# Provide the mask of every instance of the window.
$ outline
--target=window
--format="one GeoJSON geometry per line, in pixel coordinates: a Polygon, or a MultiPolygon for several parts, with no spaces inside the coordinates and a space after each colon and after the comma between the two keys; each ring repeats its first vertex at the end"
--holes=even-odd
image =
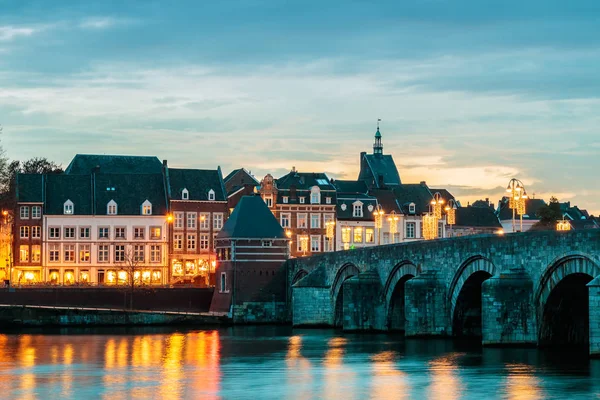
{"type": "Polygon", "coordinates": [[[74,239],[75,237],[75,228],[73,227],[65,227],[64,230],[64,238],[67,239],[74,239]]]}
{"type": "Polygon", "coordinates": [[[32,226],[31,229],[31,238],[33,239],[37,239],[41,238],[41,227],[39,226],[32,226]]]}
{"type": "Polygon", "coordinates": [[[320,252],[320,236],[311,236],[311,252],[320,252]]]}
{"type": "Polygon", "coordinates": [[[307,214],[303,213],[298,213],[297,216],[297,228],[307,228],[307,214]]]}
{"type": "Polygon", "coordinates": [[[284,196],[283,195],[282,200],[284,204],[288,204],[289,200],[289,197],[288,196],[284,196]]]}
{"type": "Polygon", "coordinates": [[[304,204],[305,202],[305,197],[299,197],[299,200],[300,204],[304,204]]]}
{"type": "Polygon", "coordinates": [[[142,215],[152,215],[152,204],[147,200],[145,200],[141,207],[142,209],[142,215]]]}
{"type": "Polygon", "coordinates": [[[213,216],[213,228],[214,230],[218,230],[222,229],[223,225],[223,214],[221,213],[214,213],[213,216]]]}
{"type": "Polygon", "coordinates": [[[28,262],[29,260],[29,246],[27,245],[20,245],[19,250],[19,261],[22,262],[28,262]]]}
{"type": "Polygon", "coordinates": [[[390,233],[388,232],[384,232],[382,241],[383,240],[382,244],[389,244],[390,242],[390,233]]]}
{"type": "Polygon", "coordinates": [[[409,212],[410,214],[414,214],[415,212],[415,205],[414,203],[410,203],[409,206],[409,212]]]}
{"type": "Polygon", "coordinates": [[[186,242],[188,251],[195,251],[196,249],[196,235],[194,234],[189,234],[188,233],[186,242]]]}
{"type": "Polygon", "coordinates": [[[41,206],[32,206],[31,209],[31,217],[34,219],[40,219],[41,217],[41,206]]]}
{"type": "Polygon", "coordinates": [[[209,190],[208,195],[208,200],[210,201],[214,201],[215,199],[215,194],[214,190],[210,189],[212,190],[209,190]]]}
{"type": "Polygon", "coordinates": [[[200,224],[200,230],[209,230],[210,228],[210,213],[200,213],[199,222],[200,220],[199,226],[200,224]]]}
{"type": "Polygon", "coordinates": [[[124,227],[115,227],[115,239],[125,239],[126,237],[126,228],[124,227]]]}
{"type": "Polygon", "coordinates": [[[49,245],[49,261],[52,262],[59,262],[60,258],[60,245],[58,244],[53,244],[49,245]]]}
{"type": "Polygon", "coordinates": [[[290,225],[291,219],[291,215],[288,213],[282,213],[280,216],[280,222],[282,227],[285,228],[289,228],[291,224],[290,225]]]}
{"type": "Polygon", "coordinates": [[[107,215],[117,215],[117,203],[113,200],[111,200],[107,205],[107,215]]]}
{"type": "Polygon", "coordinates": [[[173,249],[176,250],[182,250],[183,248],[183,234],[174,234],[173,237],[173,249]]]}
{"type": "Polygon", "coordinates": [[[156,240],[161,238],[161,227],[151,227],[150,230],[150,238],[156,240]]]}
{"type": "Polygon", "coordinates": [[[41,260],[41,246],[39,245],[33,245],[31,249],[31,261],[34,262],[40,262],[41,260]]]}
{"type": "Polygon", "coordinates": [[[182,191],[182,200],[189,200],[189,192],[185,187],[182,191]]]}
{"type": "Polygon", "coordinates": [[[86,262],[84,263],[90,262],[90,245],[88,244],[82,244],[84,245],[79,245],[79,261],[82,262],[86,262]]]}
{"type": "Polygon", "coordinates": [[[150,248],[150,262],[153,263],[157,263],[161,262],[161,246],[159,245],[151,245],[150,248]]]}
{"type": "Polygon", "coordinates": [[[196,229],[197,225],[197,213],[195,212],[188,212],[187,215],[187,228],[190,229],[196,229]]]}
{"type": "Polygon", "coordinates": [[[108,227],[99,227],[98,230],[98,238],[101,239],[109,239],[110,228],[108,227]]]}
{"type": "Polygon", "coordinates": [[[29,226],[21,226],[20,229],[20,238],[24,239],[28,239],[29,237],[29,226]]]}
{"type": "Polygon", "coordinates": [[[316,186],[311,189],[310,202],[312,204],[320,204],[320,197],[321,199],[320,189],[316,186]]]}
{"type": "Polygon", "coordinates": [[[138,262],[142,262],[142,264],[145,260],[145,246],[143,245],[134,245],[134,257],[133,261],[138,262]]]}
{"type": "Polygon", "coordinates": [[[174,215],[175,219],[174,224],[174,228],[177,229],[183,229],[184,225],[184,213],[182,212],[175,212],[174,215]]]}
{"type": "Polygon", "coordinates": [[[70,215],[74,214],[74,203],[69,200],[67,200],[64,204],[64,213],[65,215],[69,214],[70,215]]]}
{"type": "Polygon", "coordinates": [[[80,270],[80,275],[79,282],[83,284],[88,284],[90,283],[90,279],[89,270],[80,270]]]}
{"type": "Polygon", "coordinates": [[[363,204],[360,202],[355,202],[357,203],[353,203],[353,217],[363,217],[363,204]]]}
{"type": "Polygon", "coordinates": [[[399,243],[400,241],[400,234],[401,233],[398,232],[394,233],[394,242],[392,243],[399,243]]]}
{"type": "Polygon", "coordinates": [[[75,262],[75,245],[73,244],[65,244],[63,247],[63,254],[64,256],[63,261],[66,262],[75,262]]]}
{"type": "Polygon", "coordinates": [[[60,227],[49,227],[49,238],[52,239],[60,239],[60,227]]]}
{"type": "Polygon", "coordinates": [[[209,248],[209,235],[207,234],[201,234],[200,237],[200,250],[203,251],[207,251],[209,248]]]}
{"type": "Polygon", "coordinates": [[[324,214],[323,216],[323,220],[325,225],[328,223],[326,222],[334,221],[334,214],[324,214]]]}
{"type": "Polygon", "coordinates": [[[226,272],[221,272],[220,279],[220,292],[223,293],[227,292],[226,287],[227,289],[226,282],[226,272]]]}
{"type": "Polygon", "coordinates": [[[273,246],[273,242],[269,240],[265,240],[267,241],[262,241],[262,247],[271,247],[273,246]]]}
{"type": "Polygon", "coordinates": [[[117,262],[124,262],[125,260],[125,245],[115,245],[114,261],[117,262]]]}
{"type": "Polygon", "coordinates": [[[264,196],[264,200],[266,204],[269,208],[272,208],[273,204],[273,199],[272,195],[268,195],[270,196],[264,196]]]}
{"type": "Polygon", "coordinates": [[[29,207],[27,206],[21,206],[20,209],[20,219],[29,219],[29,207]]]}
{"type": "Polygon", "coordinates": [[[80,235],[78,236],[82,239],[90,239],[90,227],[80,227],[79,229],[80,235]]]}
{"type": "Polygon", "coordinates": [[[330,197],[326,197],[326,204],[331,204],[331,202],[332,198],[330,197]]]}
{"type": "Polygon", "coordinates": [[[319,214],[311,214],[310,216],[311,220],[310,225],[311,228],[320,228],[320,219],[321,215],[319,214]]]}
{"type": "Polygon", "coordinates": [[[109,262],[109,245],[107,244],[102,244],[98,246],[98,262],[109,262]]]}
{"type": "Polygon", "coordinates": [[[325,238],[324,241],[324,252],[330,252],[334,250],[334,242],[333,244],[334,239],[325,238]]]}
{"type": "Polygon", "coordinates": [[[145,228],[143,227],[134,227],[134,239],[143,240],[145,237],[145,228]]]}
{"type": "Polygon", "coordinates": [[[409,239],[415,238],[415,234],[416,226],[415,222],[407,222],[405,228],[405,237],[409,239]]]}
{"type": "Polygon", "coordinates": [[[366,228],[365,231],[365,242],[368,243],[374,243],[374,229],[372,228],[366,228]]]}
{"type": "Polygon", "coordinates": [[[438,223],[438,238],[443,238],[444,236],[444,228],[443,223],[438,223]]]}
{"type": "Polygon", "coordinates": [[[353,242],[356,243],[362,243],[363,241],[363,228],[361,227],[355,227],[354,229],[354,233],[353,242]]]}
{"type": "Polygon", "coordinates": [[[297,248],[298,252],[304,252],[308,250],[308,237],[304,235],[297,235],[297,248]]]}

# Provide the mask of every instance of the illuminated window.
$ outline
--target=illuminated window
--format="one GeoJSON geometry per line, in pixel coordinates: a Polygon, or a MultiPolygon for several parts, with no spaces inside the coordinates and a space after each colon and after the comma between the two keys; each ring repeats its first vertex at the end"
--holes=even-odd
{"type": "Polygon", "coordinates": [[[31,217],[34,219],[40,219],[41,217],[41,206],[32,206],[31,209],[31,217]]]}
{"type": "Polygon", "coordinates": [[[154,240],[157,240],[161,238],[161,227],[151,227],[150,230],[150,238],[154,240]]]}
{"type": "Polygon", "coordinates": [[[29,246],[27,245],[20,245],[19,250],[20,255],[19,256],[19,261],[22,262],[28,262],[29,260],[29,246]]]}
{"type": "Polygon", "coordinates": [[[85,244],[83,245],[79,245],[79,261],[82,262],[86,262],[84,263],[90,262],[90,246],[89,244],[85,244]]]}
{"type": "Polygon", "coordinates": [[[190,229],[196,229],[197,223],[197,213],[195,212],[188,212],[187,215],[187,228],[190,229]]]}
{"type": "Polygon", "coordinates": [[[102,244],[98,246],[98,262],[109,262],[109,245],[102,244]]]}
{"type": "Polygon", "coordinates": [[[64,203],[64,214],[74,214],[74,205],[72,201],[68,200],[64,203]]]}
{"type": "Polygon", "coordinates": [[[197,268],[196,263],[192,260],[187,260],[189,261],[185,261],[185,274],[188,275],[195,275],[197,272],[197,268]]]}
{"type": "Polygon", "coordinates": [[[365,242],[368,243],[374,243],[374,229],[372,228],[366,228],[365,231],[365,242]]]}
{"type": "Polygon", "coordinates": [[[141,207],[142,209],[142,215],[152,215],[152,204],[147,200],[145,200],[141,207]]]}
{"type": "Polygon", "coordinates": [[[27,226],[21,226],[20,229],[20,238],[25,239],[29,238],[29,227],[27,226]]]}
{"type": "Polygon", "coordinates": [[[210,228],[210,213],[200,213],[199,222],[200,220],[200,230],[209,230],[210,228]]]}
{"type": "Polygon", "coordinates": [[[305,213],[298,213],[297,216],[297,228],[307,228],[307,214],[305,213]]]}
{"type": "Polygon", "coordinates": [[[31,249],[31,261],[34,262],[40,262],[41,260],[41,246],[39,245],[33,245],[31,249]]]}
{"type": "Polygon", "coordinates": [[[63,257],[64,255],[63,261],[66,262],[75,262],[75,245],[73,244],[66,244],[64,245],[63,246],[63,257]]]}
{"type": "Polygon", "coordinates": [[[362,243],[363,241],[363,228],[361,227],[355,227],[354,229],[353,242],[356,243],[362,243]]]}
{"type": "Polygon", "coordinates": [[[175,212],[174,215],[174,228],[177,229],[183,229],[184,225],[184,213],[182,212],[175,212]]]}
{"type": "Polygon", "coordinates": [[[20,219],[29,219],[29,207],[27,206],[21,206],[20,209],[20,219]]]}
{"type": "Polygon", "coordinates": [[[128,281],[128,275],[127,271],[124,271],[122,270],[117,272],[117,280],[118,284],[126,284],[128,281]]]}
{"type": "Polygon", "coordinates": [[[151,283],[156,284],[160,284],[162,280],[162,272],[159,270],[153,270],[152,272],[151,279],[151,283]]]}
{"type": "Polygon", "coordinates": [[[75,277],[74,270],[65,270],[64,277],[64,284],[67,285],[73,285],[75,282],[75,277]]]}
{"type": "Polygon", "coordinates": [[[175,276],[183,276],[184,272],[183,268],[183,264],[181,261],[177,260],[173,260],[172,265],[172,275],[175,276]]]}
{"type": "Polygon", "coordinates": [[[49,271],[49,275],[48,276],[50,285],[51,284],[58,284],[60,283],[60,279],[59,271],[54,269],[49,271]]]}
{"type": "Polygon", "coordinates": [[[82,270],[80,271],[80,275],[79,282],[85,284],[90,283],[90,278],[89,271],[87,270],[82,270]]]}
{"type": "Polygon", "coordinates": [[[214,230],[218,230],[222,229],[223,225],[223,214],[221,213],[214,213],[213,216],[213,228],[214,230]]]}
{"type": "Polygon", "coordinates": [[[111,284],[115,284],[117,281],[117,274],[115,270],[108,270],[106,274],[106,283],[111,284]]]}

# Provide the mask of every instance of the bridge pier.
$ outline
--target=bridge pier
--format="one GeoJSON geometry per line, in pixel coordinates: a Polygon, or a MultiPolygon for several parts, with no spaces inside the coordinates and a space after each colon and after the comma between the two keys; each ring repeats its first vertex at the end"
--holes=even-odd
{"type": "Polygon", "coordinates": [[[343,330],[350,331],[385,330],[386,313],[385,308],[385,297],[382,295],[383,291],[379,275],[376,271],[371,270],[360,274],[344,282],[343,288],[343,330]]]}
{"type": "Polygon", "coordinates": [[[533,304],[533,281],[523,268],[512,269],[507,273],[503,273],[498,276],[493,276],[482,283],[482,345],[530,345],[535,346],[537,342],[537,335],[535,311],[533,304]]]}
{"type": "Polygon", "coordinates": [[[322,268],[315,271],[310,275],[302,279],[292,286],[292,322],[293,326],[332,326],[334,313],[331,301],[331,287],[326,284],[325,270],[322,268]]]}
{"type": "Polygon", "coordinates": [[[588,284],[589,304],[589,353],[591,357],[600,358],[600,276],[594,279],[588,284]]]}
{"type": "Polygon", "coordinates": [[[438,275],[437,271],[430,270],[422,273],[414,278],[408,280],[405,284],[405,315],[406,319],[405,332],[405,336],[446,336],[452,333],[448,322],[447,291],[445,283],[438,275]]]}

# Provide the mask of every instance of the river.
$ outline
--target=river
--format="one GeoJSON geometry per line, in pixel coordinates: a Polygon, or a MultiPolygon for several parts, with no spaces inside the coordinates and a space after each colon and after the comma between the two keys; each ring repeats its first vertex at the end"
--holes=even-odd
{"type": "Polygon", "coordinates": [[[373,335],[345,334],[328,330],[294,330],[284,327],[237,327],[215,330],[179,330],[159,328],[146,329],[63,330],[0,335],[0,397],[4,399],[204,399],[220,398],[227,399],[489,399],[493,398],[520,399],[568,399],[597,397],[600,392],[600,360],[588,360],[584,353],[545,351],[534,349],[510,349],[488,348],[445,340],[404,339],[401,335],[373,335]]]}

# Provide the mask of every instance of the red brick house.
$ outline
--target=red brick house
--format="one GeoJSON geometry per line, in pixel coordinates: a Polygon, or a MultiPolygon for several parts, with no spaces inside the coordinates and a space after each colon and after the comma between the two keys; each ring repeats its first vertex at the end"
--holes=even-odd
{"type": "Polygon", "coordinates": [[[250,172],[243,168],[242,168],[231,171],[224,179],[224,182],[228,200],[228,206],[231,213],[243,196],[254,194],[255,188],[259,186],[259,183],[254,176],[250,172]]]}

